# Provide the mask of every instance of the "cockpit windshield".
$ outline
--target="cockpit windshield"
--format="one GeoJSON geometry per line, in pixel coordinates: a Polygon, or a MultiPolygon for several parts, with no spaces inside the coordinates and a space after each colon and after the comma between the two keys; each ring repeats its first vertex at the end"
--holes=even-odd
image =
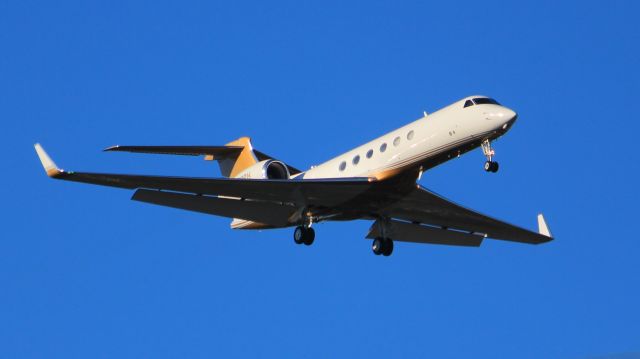
{"type": "Polygon", "coordinates": [[[464,104],[464,108],[475,105],[487,104],[491,104],[500,105],[497,101],[491,98],[482,97],[478,97],[471,100],[466,100],[464,104]]]}
{"type": "Polygon", "coordinates": [[[491,104],[500,105],[497,101],[491,98],[474,98],[473,101],[476,105],[483,104],[491,104]]]}

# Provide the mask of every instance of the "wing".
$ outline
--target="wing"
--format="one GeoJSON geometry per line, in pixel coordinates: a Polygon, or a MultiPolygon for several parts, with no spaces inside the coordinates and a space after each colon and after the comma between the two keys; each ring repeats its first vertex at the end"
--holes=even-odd
{"type": "Polygon", "coordinates": [[[290,203],[300,207],[311,206],[324,206],[329,207],[341,204],[369,189],[373,185],[370,178],[347,178],[332,180],[273,180],[251,179],[175,177],[77,172],[61,170],[55,164],[40,145],[36,143],[35,147],[45,170],[50,177],[57,179],[101,185],[130,189],[148,189],[163,190],[202,195],[212,195],[282,203],[290,203]]]}
{"type": "Polygon", "coordinates": [[[475,234],[479,233],[486,234],[489,238],[535,244],[544,243],[553,239],[542,215],[538,216],[539,233],[518,227],[463,207],[443,198],[419,186],[418,188],[405,197],[381,211],[385,216],[417,223],[422,223],[449,229],[453,229],[475,234]]]}

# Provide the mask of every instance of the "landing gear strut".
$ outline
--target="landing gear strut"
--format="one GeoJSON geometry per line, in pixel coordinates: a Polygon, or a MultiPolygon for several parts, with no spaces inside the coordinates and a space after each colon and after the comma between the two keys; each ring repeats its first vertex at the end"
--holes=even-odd
{"type": "Polygon", "coordinates": [[[300,244],[311,245],[315,238],[315,232],[313,228],[304,226],[297,226],[294,232],[294,240],[296,244],[300,244]]]}
{"type": "Polygon", "coordinates": [[[496,162],[492,160],[494,155],[495,155],[495,151],[492,149],[490,141],[486,138],[481,144],[482,149],[483,153],[487,159],[487,160],[484,165],[484,169],[485,171],[494,173],[498,171],[499,167],[498,162],[496,162]]]}

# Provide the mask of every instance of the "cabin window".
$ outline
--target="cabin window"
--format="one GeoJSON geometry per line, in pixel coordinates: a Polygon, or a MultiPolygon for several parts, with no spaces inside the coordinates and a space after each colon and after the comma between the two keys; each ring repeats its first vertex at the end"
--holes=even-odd
{"type": "Polygon", "coordinates": [[[360,159],[360,155],[356,155],[353,159],[352,161],[353,165],[357,165],[359,163],[360,159]]]}
{"type": "Polygon", "coordinates": [[[470,100],[466,100],[464,104],[464,108],[471,106],[473,106],[474,105],[472,101],[470,100]]]}
{"type": "Polygon", "coordinates": [[[382,153],[386,151],[387,145],[388,144],[384,143],[380,146],[380,152],[382,153]]]}
{"type": "Polygon", "coordinates": [[[342,161],[339,166],[339,170],[342,171],[344,171],[346,168],[346,162],[344,161],[342,161]]]}
{"type": "Polygon", "coordinates": [[[369,158],[371,158],[373,156],[373,152],[375,152],[371,149],[366,153],[366,157],[369,158]]]}
{"type": "Polygon", "coordinates": [[[412,140],[414,136],[414,131],[412,130],[408,132],[407,136],[407,140],[412,140]]]}
{"type": "Polygon", "coordinates": [[[399,136],[395,138],[393,142],[394,146],[396,146],[396,147],[400,144],[401,140],[401,139],[399,136]]]}

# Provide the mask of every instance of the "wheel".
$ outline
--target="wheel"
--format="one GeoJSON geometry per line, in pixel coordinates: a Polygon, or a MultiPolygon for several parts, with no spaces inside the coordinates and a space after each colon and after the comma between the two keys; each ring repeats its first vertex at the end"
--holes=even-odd
{"type": "Polygon", "coordinates": [[[382,254],[385,256],[389,256],[391,255],[393,251],[394,245],[393,241],[389,238],[387,238],[384,242],[383,246],[383,250],[382,254]]]}
{"type": "Polygon", "coordinates": [[[294,241],[296,244],[300,244],[304,243],[305,235],[305,227],[301,226],[298,226],[294,231],[294,241]]]}
{"type": "Polygon", "coordinates": [[[390,256],[393,251],[393,242],[391,239],[378,237],[379,238],[375,238],[372,244],[372,249],[375,255],[379,255],[390,256]]]}
{"type": "Polygon", "coordinates": [[[372,249],[375,255],[379,255],[383,253],[383,239],[381,238],[375,238],[372,244],[372,249]]]}
{"type": "Polygon", "coordinates": [[[294,231],[294,242],[297,244],[301,244],[310,245],[314,242],[315,236],[315,232],[312,228],[308,228],[303,226],[298,226],[294,231]]]}
{"type": "Polygon", "coordinates": [[[315,237],[315,233],[314,229],[309,227],[310,228],[303,227],[304,229],[303,243],[308,246],[312,244],[314,241],[315,237]]]}
{"type": "Polygon", "coordinates": [[[484,169],[485,171],[494,173],[498,171],[499,167],[498,162],[490,161],[486,161],[484,165],[484,169]]]}

